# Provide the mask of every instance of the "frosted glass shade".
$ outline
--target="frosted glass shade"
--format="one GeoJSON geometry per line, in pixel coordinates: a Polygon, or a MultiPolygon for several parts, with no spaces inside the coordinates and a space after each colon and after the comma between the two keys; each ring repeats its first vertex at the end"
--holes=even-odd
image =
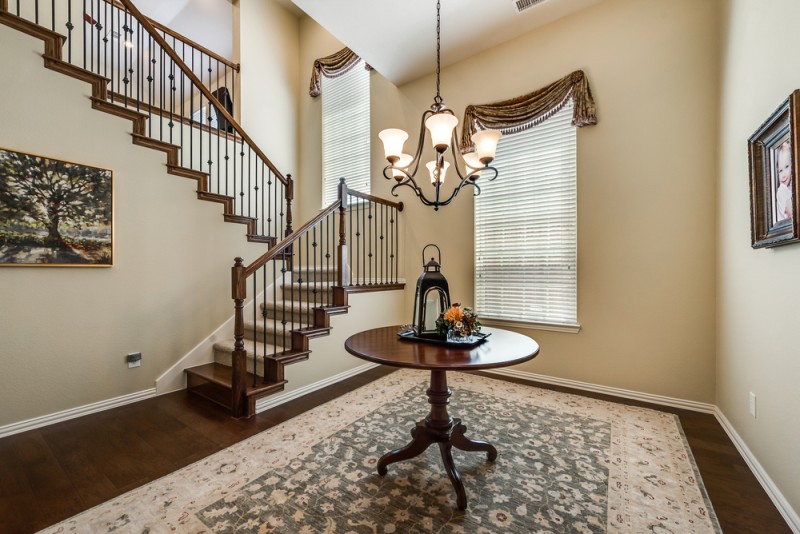
{"type": "MultiPolygon", "coordinates": [[[[429,171],[432,184],[436,185],[437,181],[436,176],[436,161],[431,161],[426,164],[426,166],[429,171]]],[[[450,162],[445,161],[441,170],[439,184],[443,184],[446,176],[446,173],[450,165],[450,162]]]]}
{"type": "Polygon", "coordinates": [[[467,168],[467,174],[476,178],[480,177],[480,170],[484,168],[485,165],[481,162],[476,152],[470,152],[462,155],[467,168]]]}
{"type": "MultiPolygon", "coordinates": [[[[401,169],[405,169],[409,166],[412,161],[413,157],[410,155],[404,153],[400,155],[399,159],[393,166],[401,169]]],[[[399,181],[407,176],[401,171],[397,169],[392,169],[392,173],[393,177],[399,181]]]]}
{"type": "Polygon", "coordinates": [[[391,160],[395,158],[400,158],[403,152],[403,146],[409,135],[404,131],[399,129],[390,128],[381,131],[378,135],[383,143],[386,160],[391,160]]]}
{"type": "Polygon", "coordinates": [[[444,151],[450,143],[452,137],[452,133],[458,122],[458,118],[448,113],[440,112],[432,114],[425,122],[425,127],[429,130],[434,147],[440,152],[444,151]]]}
{"type": "Polygon", "coordinates": [[[495,156],[498,142],[501,136],[501,132],[497,130],[488,129],[486,130],[481,130],[472,135],[471,139],[476,148],[477,156],[480,161],[488,164],[495,156]]]}

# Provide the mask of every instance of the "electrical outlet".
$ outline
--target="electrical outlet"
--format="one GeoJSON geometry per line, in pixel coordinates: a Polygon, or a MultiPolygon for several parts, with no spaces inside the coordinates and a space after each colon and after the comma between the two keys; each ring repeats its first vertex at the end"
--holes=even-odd
{"type": "Polygon", "coordinates": [[[756,394],[750,391],[749,396],[749,412],[751,416],[755,418],[756,417],[756,413],[757,399],[756,394]]]}
{"type": "Polygon", "coordinates": [[[129,353],[126,357],[126,361],[128,365],[128,368],[133,368],[140,367],[141,365],[142,354],[139,352],[134,353],[129,353]]]}

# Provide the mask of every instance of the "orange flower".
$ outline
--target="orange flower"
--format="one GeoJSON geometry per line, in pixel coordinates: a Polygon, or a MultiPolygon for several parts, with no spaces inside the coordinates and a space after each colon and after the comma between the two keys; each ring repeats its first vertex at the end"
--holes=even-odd
{"type": "Polygon", "coordinates": [[[453,305],[444,315],[444,319],[449,322],[453,323],[458,322],[463,320],[463,313],[460,306],[453,305]]]}

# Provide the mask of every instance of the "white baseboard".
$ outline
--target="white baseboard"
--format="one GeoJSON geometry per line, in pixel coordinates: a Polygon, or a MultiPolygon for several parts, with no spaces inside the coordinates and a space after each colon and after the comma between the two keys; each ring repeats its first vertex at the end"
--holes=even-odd
{"type": "Polygon", "coordinates": [[[4,426],[0,426],[0,438],[72,419],[124,405],[156,396],[156,388],[149,389],[113,398],[94,403],[31,419],[10,424],[4,426]]]}
{"type": "Polygon", "coordinates": [[[705,413],[714,414],[718,408],[713,404],[682,399],[623,389],[566,379],[509,369],[497,369],[485,372],[495,374],[502,375],[559,386],[571,388],[651,403],[705,413]]]}
{"type": "Polygon", "coordinates": [[[800,517],[795,511],[777,487],[753,454],[730,422],[718,407],[715,407],[714,414],[721,425],[737,449],[784,519],[795,534],[800,534],[800,517]]]}
{"type": "Polygon", "coordinates": [[[378,364],[372,363],[367,363],[347,371],[285,393],[270,396],[256,401],[256,413],[260,413],[274,407],[303,396],[307,394],[361,373],[378,366],[378,364]]]}

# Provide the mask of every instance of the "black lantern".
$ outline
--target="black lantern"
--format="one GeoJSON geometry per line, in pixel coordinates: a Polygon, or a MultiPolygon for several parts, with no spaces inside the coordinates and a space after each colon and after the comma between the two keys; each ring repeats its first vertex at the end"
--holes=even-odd
{"type": "Polygon", "coordinates": [[[450,299],[448,283],[440,271],[441,253],[440,248],[432,243],[423,247],[422,256],[424,270],[417,281],[415,298],[413,327],[415,336],[425,338],[442,338],[436,328],[436,321],[440,315],[450,308],[450,299]],[[432,256],[429,262],[425,263],[425,251],[429,246],[437,249],[439,257],[439,263],[432,256]]]}

